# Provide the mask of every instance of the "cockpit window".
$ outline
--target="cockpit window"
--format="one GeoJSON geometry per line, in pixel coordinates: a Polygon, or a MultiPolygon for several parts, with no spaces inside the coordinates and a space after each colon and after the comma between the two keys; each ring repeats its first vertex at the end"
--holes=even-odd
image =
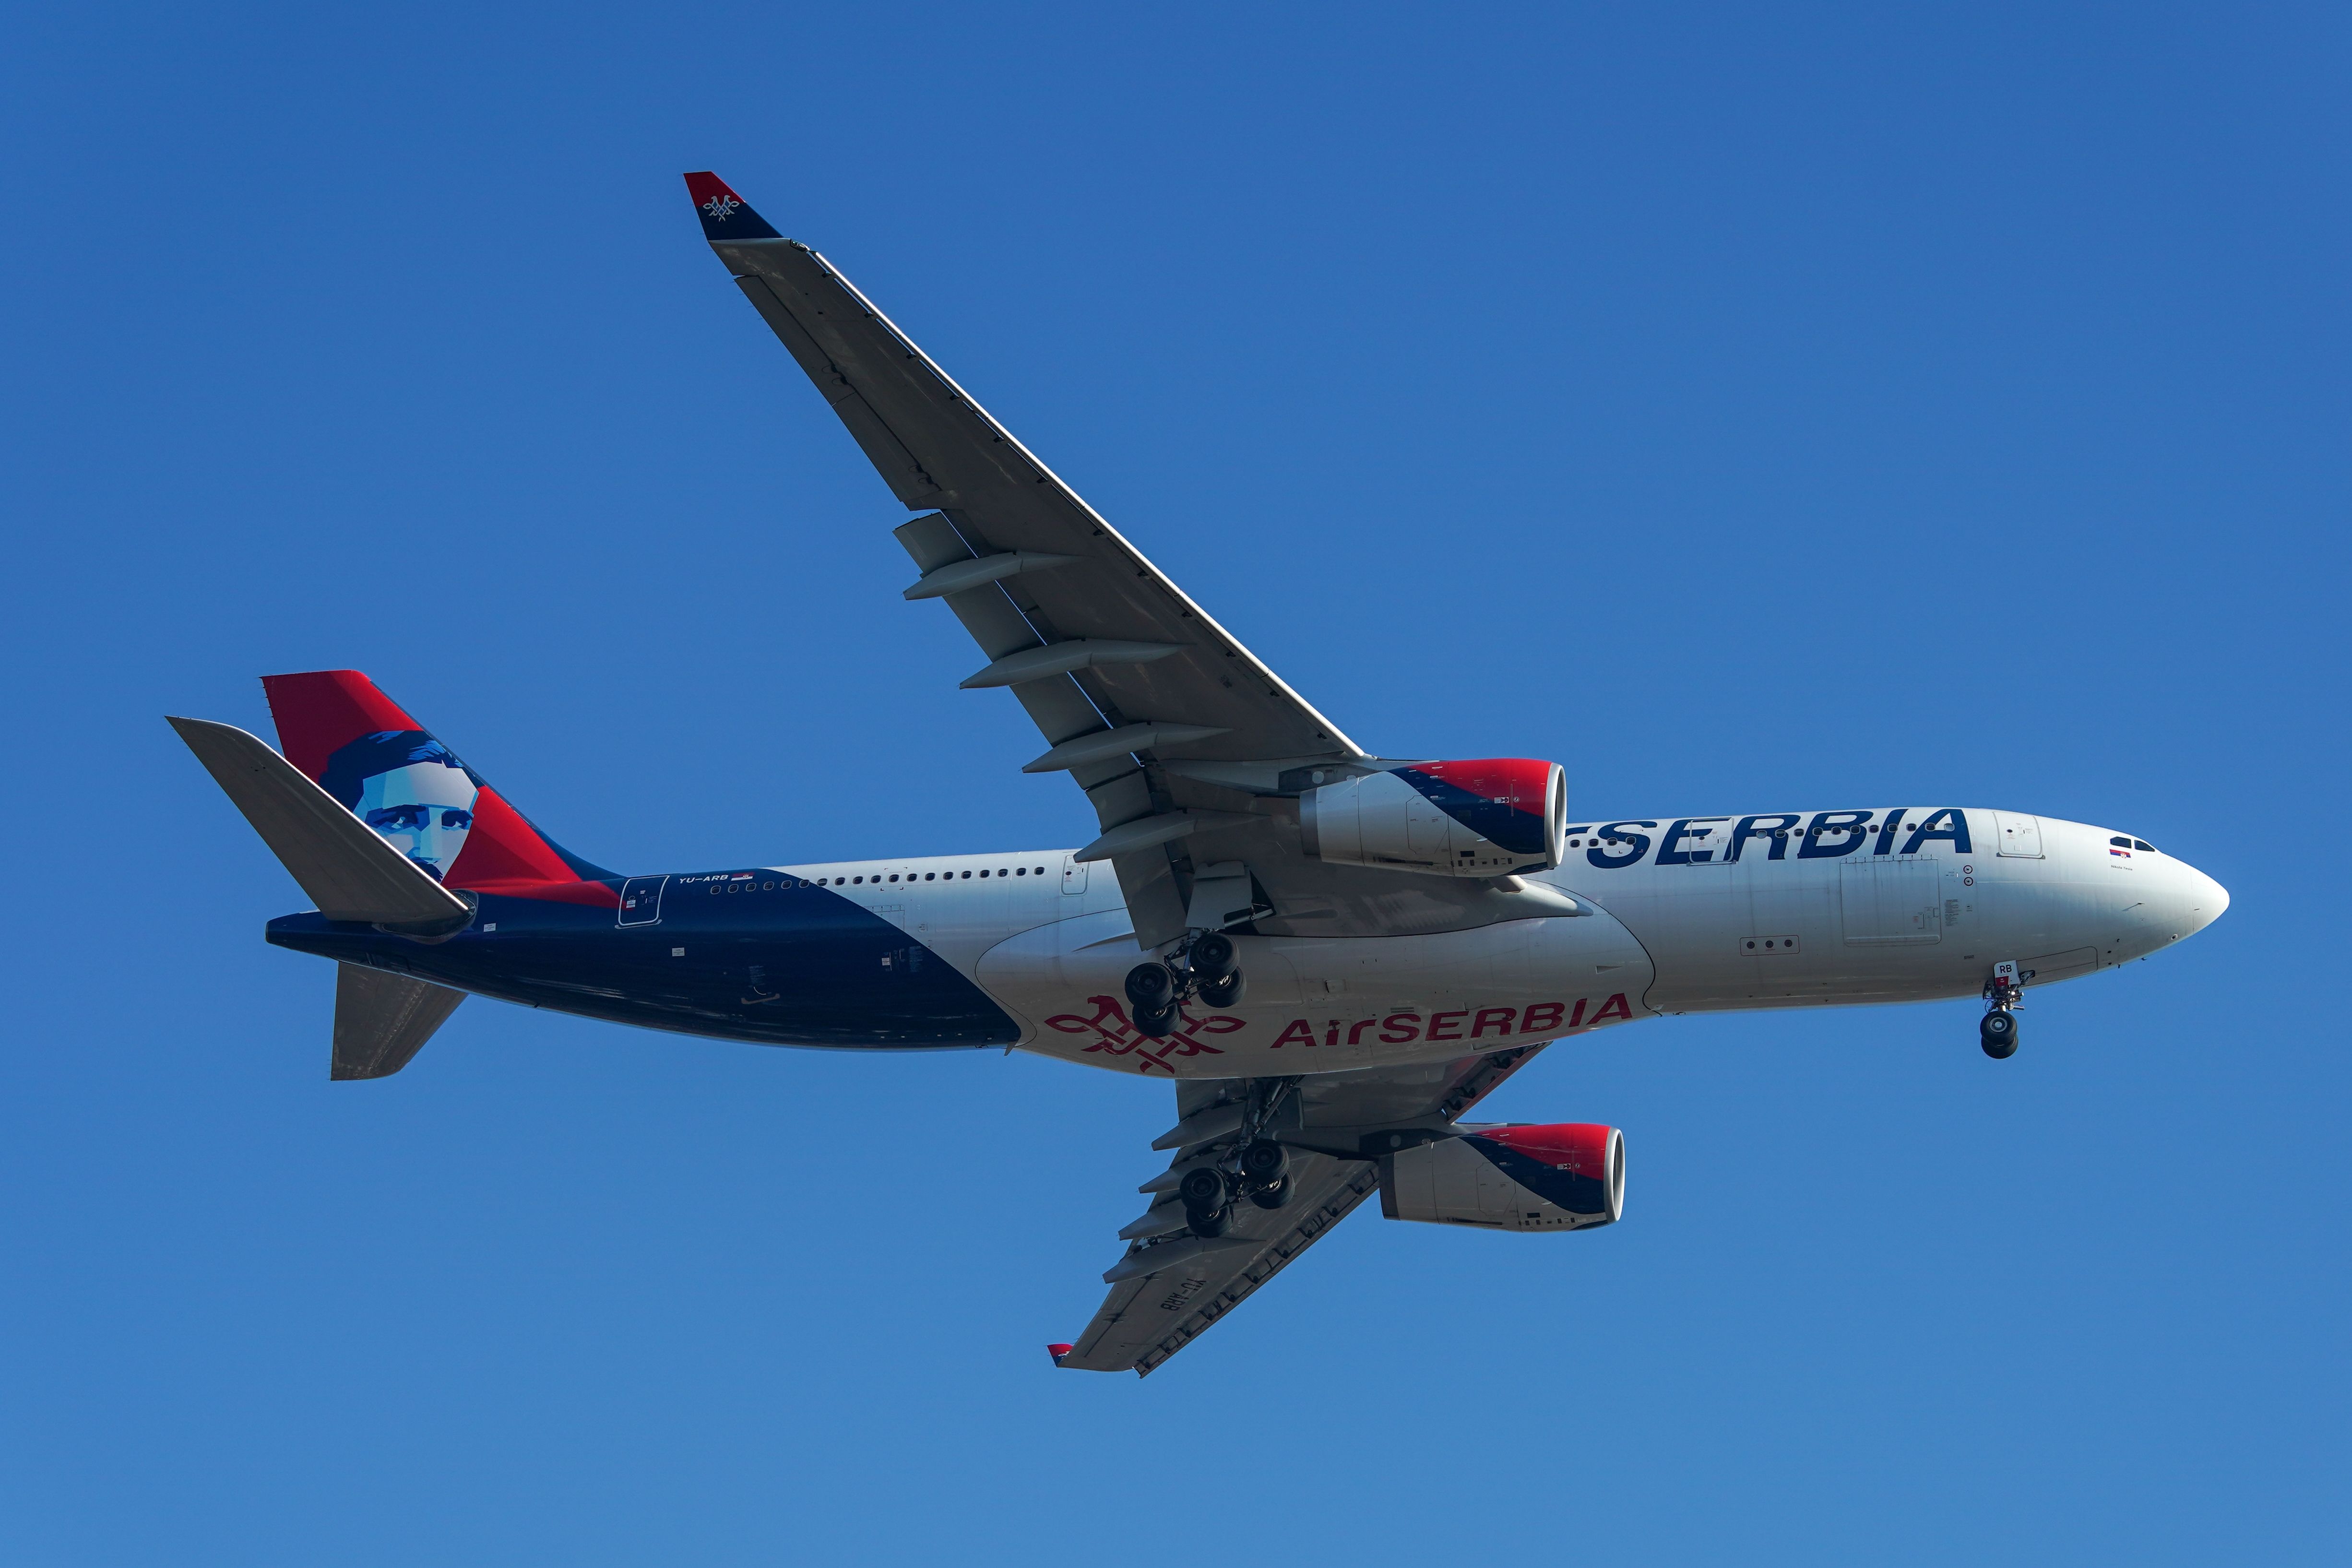
{"type": "Polygon", "coordinates": [[[2156,853],[2155,847],[2146,841],[2134,839],[2131,846],[2137,850],[2149,853],[2156,853]]]}
{"type": "Polygon", "coordinates": [[[2134,842],[2126,837],[2117,836],[2110,837],[2110,846],[2128,849],[2132,847],[2134,842]]]}

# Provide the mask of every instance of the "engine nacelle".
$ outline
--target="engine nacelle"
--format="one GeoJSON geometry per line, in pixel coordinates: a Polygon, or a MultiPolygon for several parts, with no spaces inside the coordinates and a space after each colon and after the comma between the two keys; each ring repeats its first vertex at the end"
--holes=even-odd
{"type": "Polygon", "coordinates": [[[1496,1126],[1397,1152],[1381,1160],[1381,1212],[1389,1218],[1526,1231],[1583,1229],[1613,1223],[1622,1216],[1625,1173],[1623,1139],[1620,1130],[1592,1123],[1496,1126]]]}
{"type": "Polygon", "coordinates": [[[1299,797],[1302,839],[1307,855],[1328,862],[1454,877],[1491,878],[1559,866],[1565,850],[1565,771],[1558,764],[1524,758],[1432,763],[1340,780],[1307,791],[1299,797]]]}

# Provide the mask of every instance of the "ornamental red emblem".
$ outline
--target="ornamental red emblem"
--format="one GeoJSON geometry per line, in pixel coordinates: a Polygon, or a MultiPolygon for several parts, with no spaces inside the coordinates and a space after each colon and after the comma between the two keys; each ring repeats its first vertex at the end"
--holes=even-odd
{"type": "Polygon", "coordinates": [[[1174,1075],[1170,1059],[1223,1053],[1201,1037],[1230,1034],[1245,1026],[1244,1019],[1220,1015],[1199,1017],[1181,1013],[1177,1029],[1167,1037],[1156,1039],[1138,1032],[1118,997],[1096,994],[1087,999],[1097,1009],[1091,1018],[1065,1014],[1047,1018],[1047,1026],[1070,1035],[1093,1032],[1097,1038],[1085,1047],[1085,1052],[1137,1057],[1138,1070],[1147,1072],[1155,1066],[1174,1075]]]}

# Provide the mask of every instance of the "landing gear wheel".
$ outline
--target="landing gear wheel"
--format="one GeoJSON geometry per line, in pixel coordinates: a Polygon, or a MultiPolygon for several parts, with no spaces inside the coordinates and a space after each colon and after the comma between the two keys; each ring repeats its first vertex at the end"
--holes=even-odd
{"type": "Polygon", "coordinates": [[[1129,1003],[1139,1012],[1171,1004],[1174,996],[1175,978],[1165,965],[1156,963],[1145,963],[1137,965],[1126,975],[1124,988],[1129,1003]]]}
{"type": "Polygon", "coordinates": [[[1231,937],[1212,931],[1195,940],[1189,955],[1190,967],[1196,979],[1203,983],[1218,980],[1234,972],[1237,962],[1235,948],[1231,937]]]}
{"type": "Polygon", "coordinates": [[[1244,1146],[1240,1154],[1239,1164],[1244,1174],[1255,1182],[1270,1183],[1280,1179],[1286,1171],[1287,1154],[1285,1146],[1270,1140],[1258,1140],[1244,1146]]]}
{"type": "Polygon", "coordinates": [[[1232,1215],[1230,1206],[1211,1212],[1188,1210],[1188,1227],[1192,1235],[1202,1239],[1211,1239],[1223,1235],[1231,1228],[1232,1215]]]}
{"type": "Polygon", "coordinates": [[[1987,1056],[1995,1059],[2006,1059],[2014,1055],[2018,1047],[2019,1039],[2017,1021],[2013,1014],[2005,1009],[1996,1009],[1986,1014],[1980,1021],[1979,1031],[1981,1047],[1987,1056]]]}
{"type": "Polygon", "coordinates": [[[1205,1239],[1224,1235],[1231,1226],[1230,1186],[1223,1172],[1213,1166],[1202,1166],[1187,1172],[1179,1185],[1179,1194],[1187,1213],[1188,1226],[1194,1236],[1205,1239]]]}
{"type": "Polygon", "coordinates": [[[1238,969],[1224,977],[1201,984],[1197,993],[1201,1001],[1207,1005],[1220,1009],[1232,1007],[1240,1004],[1245,993],[1244,976],[1238,969]]]}
{"type": "Polygon", "coordinates": [[[1180,1196],[1187,1209],[1196,1213],[1218,1210],[1225,1206],[1230,1194],[1226,1179],[1223,1172],[1212,1166],[1201,1166],[1188,1172],[1179,1184],[1180,1196]]]}
{"type": "Polygon", "coordinates": [[[1250,1195],[1249,1201],[1261,1209],[1273,1210],[1282,1208],[1291,1200],[1295,1184],[1286,1176],[1280,1180],[1254,1191],[1250,1195]]]}
{"type": "Polygon", "coordinates": [[[1180,1016],[1180,1008],[1172,999],[1156,1007],[1138,1005],[1130,1015],[1137,1031],[1149,1038],[1163,1038],[1174,1032],[1180,1016]]]}

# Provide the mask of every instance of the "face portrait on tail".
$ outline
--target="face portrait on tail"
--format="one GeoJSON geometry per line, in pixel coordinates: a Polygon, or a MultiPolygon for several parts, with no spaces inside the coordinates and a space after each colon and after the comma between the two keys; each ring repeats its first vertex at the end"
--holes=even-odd
{"type": "Polygon", "coordinates": [[[437,879],[446,879],[473,825],[473,809],[480,785],[453,753],[423,731],[387,731],[368,734],[333,752],[321,781],[321,787],[437,879]]]}

